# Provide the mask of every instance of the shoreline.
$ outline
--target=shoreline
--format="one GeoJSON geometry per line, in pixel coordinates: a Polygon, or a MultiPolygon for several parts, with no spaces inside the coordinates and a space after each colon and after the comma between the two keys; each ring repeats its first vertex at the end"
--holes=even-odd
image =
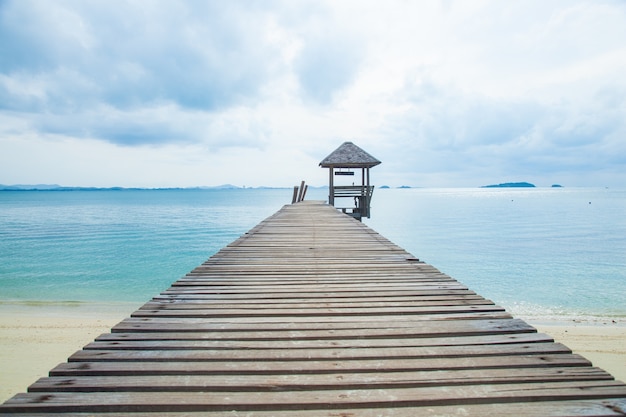
{"type": "MultiPolygon", "coordinates": [[[[69,357],[101,334],[110,332],[111,328],[137,310],[143,303],[42,302],[0,301],[0,404],[16,394],[27,391],[28,386],[40,378],[47,376],[49,371],[57,365],[66,362],[69,357]]],[[[607,321],[536,321],[518,316],[540,332],[549,334],[556,342],[564,344],[574,352],[583,356],[595,366],[603,369],[619,380],[626,382],[626,330],[626,323],[607,321]]]]}

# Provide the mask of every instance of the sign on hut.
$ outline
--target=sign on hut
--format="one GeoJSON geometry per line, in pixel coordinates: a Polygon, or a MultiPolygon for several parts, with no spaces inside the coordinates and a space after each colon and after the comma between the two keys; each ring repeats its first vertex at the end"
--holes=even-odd
{"type": "Polygon", "coordinates": [[[321,161],[319,165],[324,168],[329,168],[329,204],[335,207],[359,220],[365,217],[370,218],[370,203],[374,188],[370,183],[370,168],[380,164],[381,162],[359,147],[350,142],[344,142],[342,145],[321,161]],[[361,170],[361,183],[355,182],[355,170],[361,170]],[[348,177],[348,185],[344,184],[348,177]]]}

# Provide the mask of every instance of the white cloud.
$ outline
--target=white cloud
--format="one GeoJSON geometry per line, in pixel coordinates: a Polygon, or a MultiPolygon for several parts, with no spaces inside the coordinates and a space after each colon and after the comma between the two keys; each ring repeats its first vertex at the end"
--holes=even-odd
{"type": "Polygon", "coordinates": [[[219,2],[133,2],[125,3],[63,1],[43,2],[25,0],[0,2],[0,153],[8,165],[0,166],[0,182],[45,182],[54,177],[71,186],[81,181],[102,185],[192,185],[230,183],[253,185],[293,185],[292,173],[325,183],[325,175],[316,164],[344,140],[352,140],[384,162],[373,173],[376,182],[390,184],[470,186],[506,179],[591,185],[619,184],[626,180],[624,136],[626,132],[626,9],[621,2],[583,0],[503,2],[484,0],[427,2],[219,2]],[[129,155],[128,167],[114,173],[107,167],[129,155]],[[30,154],[44,158],[22,165],[12,162],[30,154]]]}

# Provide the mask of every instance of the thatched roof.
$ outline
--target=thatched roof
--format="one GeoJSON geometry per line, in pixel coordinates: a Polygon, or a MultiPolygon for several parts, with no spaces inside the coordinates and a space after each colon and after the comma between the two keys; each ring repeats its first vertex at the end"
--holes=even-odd
{"type": "Polygon", "coordinates": [[[380,164],[381,162],[359,147],[350,142],[344,142],[341,146],[334,151],[318,164],[322,167],[331,168],[369,168],[380,164]]]}

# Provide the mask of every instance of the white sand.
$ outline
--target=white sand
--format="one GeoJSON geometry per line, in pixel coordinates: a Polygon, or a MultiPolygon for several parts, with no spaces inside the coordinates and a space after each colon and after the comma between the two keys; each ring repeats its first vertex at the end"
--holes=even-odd
{"type": "Polygon", "coordinates": [[[591,361],[594,366],[601,368],[613,375],[616,379],[626,382],[626,326],[613,324],[582,325],[578,324],[547,324],[533,324],[539,331],[550,335],[558,342],[562,343],[568,347],[575,353],[579,354],[591,361]]]}
{"type": "MultiPolygon", "coordinates": [[[[122,304],[114,305],[80,304],[22,304],[0,303],[0,402],[4,402],[15,394],[26,391],[27,387],[38,379],[47,376],[50,370],[87,344],[100,334],[109,332],[111,328],[135,311],[140,305],[122,304]]],[[[590,360],[593,364],[607,371],[619,380],[626,381],[626,326],[610,324],[602,325],[558,324],[547,324],[533,324],[539,331],[551,335],[554,339],[590,360]]]]}
{"type": "Polygon", "coordinates": [[[108,333],[112,327],[134,312],[140,306],[124,304],[100,306],[95,304],[77,304],[73,305],[63,304],[14,304],[0,303],[0,402],[4,402],[15,394],[26,391],[27,387],[40,378],[47,376],[49,371],[57,365],[66,362],[68,357],[103,333],[108,333]]]}

